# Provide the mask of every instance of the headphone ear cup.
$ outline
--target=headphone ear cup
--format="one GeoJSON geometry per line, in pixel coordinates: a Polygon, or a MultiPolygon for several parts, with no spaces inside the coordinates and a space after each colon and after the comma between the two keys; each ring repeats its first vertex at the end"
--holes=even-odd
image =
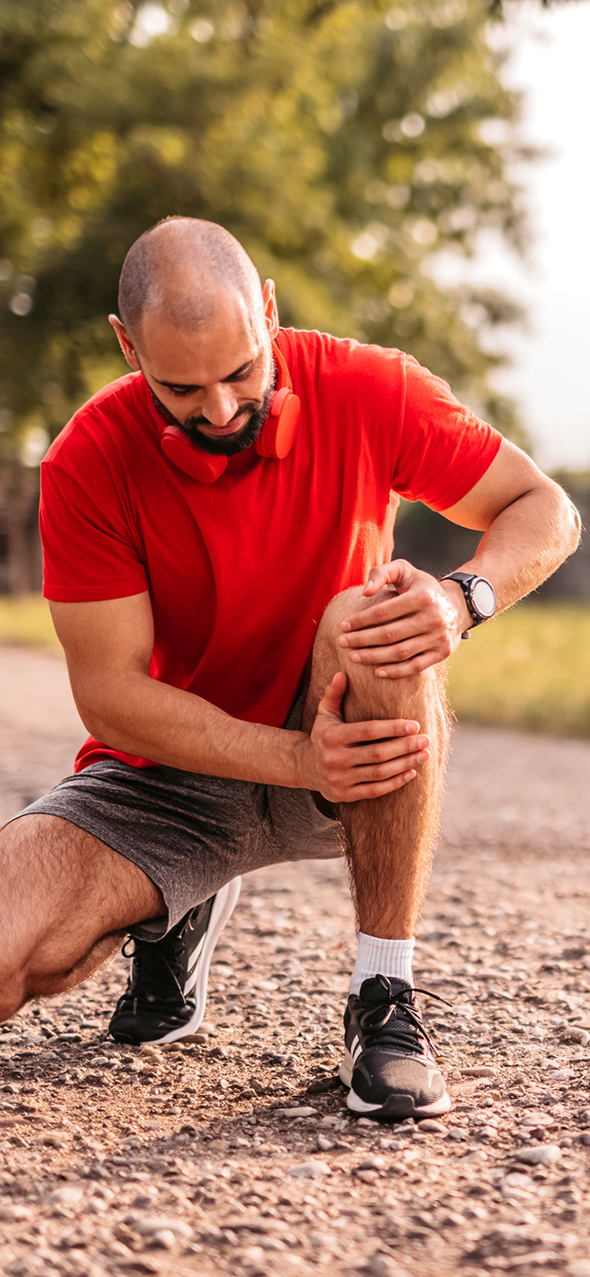
{"type": "Polygon", "coordinates": [[[227,457],[208,454],[191,443],[176,426],[169,425],[163,432],[161,439],[162,449],[175,466],[192,478],[202,483],[211,484],[215,482],[226,469],[228,462],[227,457]]]}
{"type": "Polygon", "coordinates": [[[256,450],[262,457],[284,459],[292,449],[299,426],[300,400],[288,387],[284,386],[273,395],[268,416],[262,430],[255,443],[256,450]]]}

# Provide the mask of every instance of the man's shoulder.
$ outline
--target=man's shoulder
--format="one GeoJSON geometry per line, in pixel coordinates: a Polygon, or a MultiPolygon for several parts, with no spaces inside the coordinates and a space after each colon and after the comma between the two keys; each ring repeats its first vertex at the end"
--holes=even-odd
{"type": "Polygon", "coordinates": [[[80,451],[108,446],[109,441],[115,439],[122,426],[128,428],[129,424],[144,417],[145,399],[142,374],[132,372],[104,386],[79,408],[52,443],[44,459],[44,463],[64,463],[80,451]]]}
{"type": "Polygon", "coordinates": [[[402,350],[361,342],[353,338],[343,338],[315,330],[280,329],[279,343],[295,378],[312,379],[317,390],[328,384],[332,390],[336,382],[349,388],[356,383],[361,387],[367,383],[386,385],[390,388],[403,383],[408,357],[402,350]]]}

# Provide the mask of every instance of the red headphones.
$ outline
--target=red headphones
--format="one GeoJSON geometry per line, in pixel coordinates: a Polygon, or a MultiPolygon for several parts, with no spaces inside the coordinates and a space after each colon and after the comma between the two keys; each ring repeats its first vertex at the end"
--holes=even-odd
{"type": "MultiPolygon", "coordinates": [[[[278,385],[272,397],[267,418],[253,446],[261,457],[282,459],[287,456],[293,446],[299,425],[300,400],[293,392],[289,371],[284,358],[277,346],[273,342],[273,353],[278,369],[278,385]]],[[[161,445],[168,458],[181,470],[197,481],[208,484],[214,483],[226,469],[229,460],[226,456],[209,454],[188,439],[181,429],[170,424],[162,432],[161,445]]]]}

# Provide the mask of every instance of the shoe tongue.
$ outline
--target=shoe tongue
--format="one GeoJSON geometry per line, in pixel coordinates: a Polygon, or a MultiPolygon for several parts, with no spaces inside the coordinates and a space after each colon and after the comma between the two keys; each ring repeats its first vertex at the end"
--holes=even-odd
{"type": "Polygon", "coordinates": [[[360,990],[360,1000],[365,1003],[381,1003],[386,1000],[392,1000],[398,997],[401,992],[412,992],[412,985],[401,979],[379,975],[365,979],[360,990]]]}

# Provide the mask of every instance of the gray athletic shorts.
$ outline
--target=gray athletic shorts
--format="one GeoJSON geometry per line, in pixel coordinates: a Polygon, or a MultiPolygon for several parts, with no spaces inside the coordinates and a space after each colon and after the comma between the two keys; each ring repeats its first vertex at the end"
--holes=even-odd
{"type": "MultiPolygon", "coordinates": [[[[168,910],[168,919],[149,920],[131,929],[132,934],[145,940],[158,940],[196,904],[207,899],[234,877],[271,864],[302,859],[334,858],[343,854],[342,828],[338,822],[320,813],[309,791],[208,776],[164,766],[135,768],[117,760],[96,762],[78,774],[65,778],[51,791],[16,815],[48,814],[62,818],[93,835],[143,870],[161,891],[168,910]]],[[[284,727],[296,730],[300,722],[303,697],[298,698],[284,727]]]]}

